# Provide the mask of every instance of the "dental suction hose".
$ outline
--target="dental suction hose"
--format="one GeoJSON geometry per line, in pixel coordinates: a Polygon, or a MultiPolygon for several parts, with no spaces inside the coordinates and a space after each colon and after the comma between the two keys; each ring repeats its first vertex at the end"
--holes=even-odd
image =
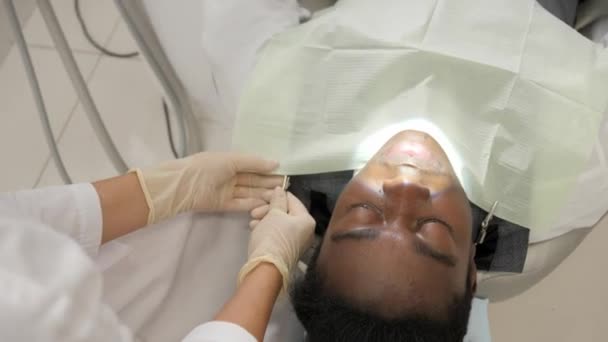
{"type": "Polygon", "coordinates": [[[68,184],[72,183],[71,179],[60,156],[50,123],[47,111],[42,95],[39,82],[37,78],[29,51],[27,47],[16,10],[14,5],[13,0],[2,0],[7,13],[8,21],[14,36],[15,42],[23,61],[24,67],[28,81],[33,93],[34,99],[46,139],[53,159],[60,175],[64,183],[68,184]]]}

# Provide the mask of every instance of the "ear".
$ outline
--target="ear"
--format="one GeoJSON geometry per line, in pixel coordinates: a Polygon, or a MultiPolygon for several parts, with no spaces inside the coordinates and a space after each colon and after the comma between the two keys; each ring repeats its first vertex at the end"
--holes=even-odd
{"type": "Polygon", "coordinates": [[[477,270],[475,261],[476,249],[476,245],[472,244],[471,248],[470,257],[470,265],[469,267],[470,271],[468,277],[469,275],[469,284],[471,284],[472,289],[472,293],[475,293],[477,288],[477,270]]]}

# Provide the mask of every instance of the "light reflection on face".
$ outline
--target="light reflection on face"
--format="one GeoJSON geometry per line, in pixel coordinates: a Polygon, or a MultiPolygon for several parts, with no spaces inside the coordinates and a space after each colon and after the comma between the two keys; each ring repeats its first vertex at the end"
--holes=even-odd
{"type": "Polygon", "coordinates": [[[326,234],[317,264],[327,276],[328,286],[346,298],[371,309],[378,310],[387,316],[392,316],[409,307],[432,310],[443,306],[454,294],[463,292],[469,267],[472,263],[471,213],[467,198],[455,175],[447,156],[435,140],[427,134],[415,131],[404,131],[392,137],[348,184],[339,198],[326,234]]]}

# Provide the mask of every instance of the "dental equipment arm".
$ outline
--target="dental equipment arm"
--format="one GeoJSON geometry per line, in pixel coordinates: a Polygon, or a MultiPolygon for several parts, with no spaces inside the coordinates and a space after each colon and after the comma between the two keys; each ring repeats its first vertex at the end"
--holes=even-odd
{"type": "Polygon", "coordinates": [[[283,177],[266,175],[277,167],[277,163],[250,156],[226,153],[214,153],[204,152],[182,159],[167,162],[158,167],[143,171],[138,168],[129,174],[98,182],[93,184],[100,200],[103,222],[102,244],[146,226],[188,211],[204,212],[219,211],[246,211],[265,203],[264,198],[272,188],[281,184],[283,177]]]}

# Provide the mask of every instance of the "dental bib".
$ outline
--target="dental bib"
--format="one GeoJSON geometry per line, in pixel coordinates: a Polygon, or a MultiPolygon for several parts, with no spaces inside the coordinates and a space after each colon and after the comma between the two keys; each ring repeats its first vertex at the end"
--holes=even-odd
{"type": "Polygon", "coordinates": [[[260,52],[258,61],[241,100],[234,129],[233,148],[238,151],[258,154],[281,161],[281,174],[309,174],[361,168],[392,135],[404,129],[416,129],[431,134],[445,150],[470,200],[487,211],[499,200],[496,216],[532,229],[531,242],[549,236],[555,217],[573,189],[577,177],[587,163],[608,103],[608,51],[588,40],[547,12],[533,0],[427,0],[341,0],[333,7],[306,23],[273,37],[260,52]]]}

